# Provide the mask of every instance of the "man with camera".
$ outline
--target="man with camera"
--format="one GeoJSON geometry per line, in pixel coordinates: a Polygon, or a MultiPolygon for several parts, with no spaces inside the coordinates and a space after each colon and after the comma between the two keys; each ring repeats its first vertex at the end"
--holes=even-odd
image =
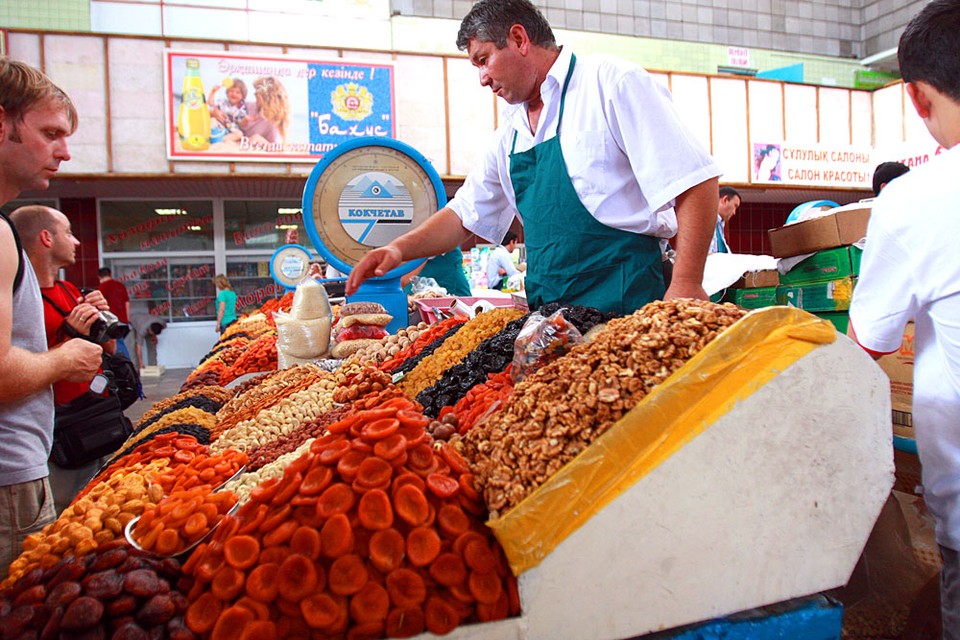
{"type": "MultiPolygon", "coordinates": [[[[116,339],[123,339],[130,327],[120,322],[110,311],[105,298],[99,290],[80,290],[71,283],[57,279],[58,270],[76,263],[76,249],[80,243],[72,233],[70,221],[62,212],[39,204],[17,208],[10,216],[36,274],[43,300],[44,318],[48,347],[53,347],[72,338],[81,338],[100,345],[108,355],[116,351],[116,339]]],[[[54,396],[57,407],[57,427],[61,429],[64,415],[87,408],[90,429],[106,413],[108,422],[119,430],[116,421],[122,420],[122,411],[117,415],[118,402],[108,402],[107,379],[102,368],[92,379],[79,382],[64,380],[53,383],[54,396]],[[103,412],[95,407],[102,402],[103,412]]],[[[53,457],[50,461],[50,483],[53,491],[57,513],[61,512],[93,477],[103,461],[99,456],[90,461],[74,460],[60,464],[53,457]]],[[[60,433],[54,432],[54,448],[56,454],[60,433]]]]}
{"type": "MultiPolygon", "coordinates": [[[[0,372],[0,481],[0,579],[7,575],[8,567],[20,552],[23,540],[56,519],[47,470],[55,415],[51,384],[58,380],[88,380],[94,376],[101,361],[102,347],[84,340],[70,340],[48,351],[42,324],[42,303],[35,273],[22,249],[17,233],[4,214],[0,213],[0,372]]],[[[21,62],[0,56],[0,204],[5,204],[24,191],[46,189],[62,163],[71,159],[66,140],[77,128],[77,112],[69,97],[41,72],[21,62]]]]}

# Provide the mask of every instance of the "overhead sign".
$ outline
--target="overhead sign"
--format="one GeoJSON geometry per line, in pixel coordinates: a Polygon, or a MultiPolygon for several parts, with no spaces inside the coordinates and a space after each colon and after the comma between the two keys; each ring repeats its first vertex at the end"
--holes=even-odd
{"type": "Polygon", "coordinates": [[[167,50],[165,54],[165,98],[167,159],[250,161],[316,161],[341,143],[363,137],[393,137],[395,133],[394,102],[394,70],[391,64],[340,60],[330,61],[290,57],[167,50]]]}
{"type": "Polygon", "coordinates": [[[755,184],[775,184],[866,189],[872,188],[872,178],[875,167],[873,148],[868,147],[835,147],[817,144],[802,144],[783,142],[754,142],[752,144],[752,162],[751,182],[755,184]]]}

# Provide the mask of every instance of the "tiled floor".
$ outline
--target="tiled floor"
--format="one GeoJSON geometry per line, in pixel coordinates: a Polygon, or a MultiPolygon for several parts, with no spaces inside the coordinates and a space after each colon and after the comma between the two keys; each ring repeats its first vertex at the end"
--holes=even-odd
{"type": "Polygon", "coordinates": [[[154,403],[176,395],[179,391],[182,384],[193,370],[189,369],[166,369],[161,377],[143,377],[141,381],[145,398],[138,401],[123,412],[135,426],[144,412],[150,409],[154,403]]]}

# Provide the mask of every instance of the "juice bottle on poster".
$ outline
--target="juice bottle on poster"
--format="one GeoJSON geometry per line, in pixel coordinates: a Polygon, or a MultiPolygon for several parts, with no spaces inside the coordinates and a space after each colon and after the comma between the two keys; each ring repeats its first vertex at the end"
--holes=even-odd
{"type": "Polygon", "coordinates": [[[184,149],[194,151],[200,151],[208,149],[210,145],[211,123],[209,108],[207,104],[200,74],[199,60],[189,57],[186,61],[186,72],[184,80],[181,102],[178,117],[178,132],[184,149]]]}

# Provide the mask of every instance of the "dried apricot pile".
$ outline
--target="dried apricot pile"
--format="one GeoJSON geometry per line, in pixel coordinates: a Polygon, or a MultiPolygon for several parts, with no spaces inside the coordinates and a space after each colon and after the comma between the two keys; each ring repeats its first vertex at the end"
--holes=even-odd
{"type": "Polygon", "coordinates": [[[214,492],[212,485],[202,484],[186,489],[180,488],[174,490],[154,507],[145,510],[133,527],[132,538],[144,550],[162,556],[177,555],[204,537],[217,525],[236,502],[236,496],[228,491],[214,492]]]}
{"type": "Polygon", "coordinates": [[[407,637],[426,631],[446,635],[461,623],[501,619],[520,612],[516,584],[497,543],[481,520],[486,513],[463,459],[448,445],[436,450],[425,428],[430,421],[408,399],[394,398],[329,425],[329,433],[312,442],[309,452],[289,464],[282,478],[269,480],[252,491],[250,499],[233,517],[228,517],[207,541],[200,545],[184,566],[184,573],[193,580],[185,622],[193,632],[216,639],[238,638],[256,624],[263,638],[274,637],[347,634],[351,637],[407,637]]]}

